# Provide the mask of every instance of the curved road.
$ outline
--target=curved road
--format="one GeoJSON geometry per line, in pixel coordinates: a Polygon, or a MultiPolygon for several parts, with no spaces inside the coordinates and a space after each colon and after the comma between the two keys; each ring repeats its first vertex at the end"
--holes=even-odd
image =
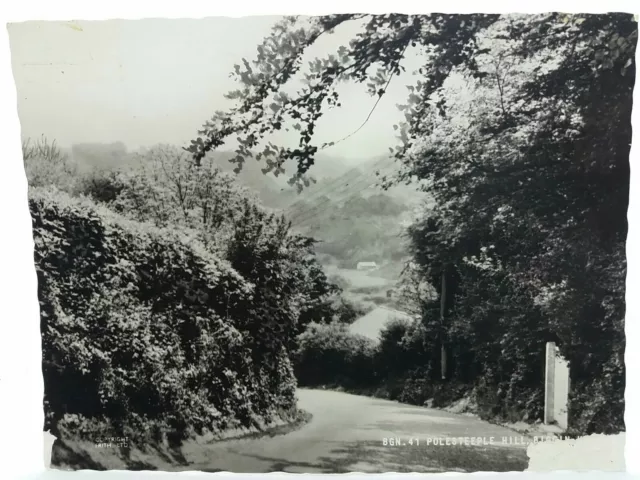
{"type": "Polygon", "coordinates": [[[189,470],[214,471],[228,471],[236,473],[256,473],[280,471],[295,473],[397,472],[490,471],[523,471],[527,468],[528,458],[520,434],[469,416],[453,414],[438,410],[407,405],[396,402],[330,391],[300,389],[298,393],[300,407],[313,415],[311,421],[295,431],[274,437],[248,438],[223,441],[190,449],[185,455],[189,470]],[[429,438],[451,439],[461,437],[484,437],[487,441],[494,436],[494,445],[428,445],[429,438]],[[398,438],[402,445],[383,445],[383,438],[398,438]]]}

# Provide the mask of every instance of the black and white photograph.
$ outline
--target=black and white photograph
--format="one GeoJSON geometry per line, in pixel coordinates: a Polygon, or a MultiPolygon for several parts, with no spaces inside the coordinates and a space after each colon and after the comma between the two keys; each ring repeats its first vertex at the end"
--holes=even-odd
{"type": "MultiPolygon", "coordinates": [[[[542,469],[530,455],[532,448],[625,433],[625,294],[633,98],[636,75],[637,17],[624,13],[408,13],[87,20],[14,22],[7,25],[31,221],[42,352],[44,433],[51,437],[51,470],[139,470],[253,473],[518,472],[542,469]]],[[[582,456],[584,464],[599,470],[624,470],[624,441],[615,451],[582,456]]]]}

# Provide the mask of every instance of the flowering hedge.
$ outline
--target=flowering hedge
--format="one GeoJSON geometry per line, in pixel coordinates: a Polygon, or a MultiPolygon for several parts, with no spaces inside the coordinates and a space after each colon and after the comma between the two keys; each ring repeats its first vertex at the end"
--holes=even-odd
{"type": "Polygon", "coordinates": [[[261,425],[295,410],[295,378],[283,343],[259,343],[265,359],[254,363],[253,347],[257,341],[251,335],[257,325],[269,324],[269,318],[257,318],[255,288],[223,260],[208,252],[188,230],[175,231],[128,220],[86,199],[74,199],[56,189],[32,189],[30,201],[35,245],[35,259],[41,315],[46,425],[55,434],[63,429],[74,434],[92,434],[94,427],[132,438],[167,433],[175,442],[195,433],[261,425]]]}

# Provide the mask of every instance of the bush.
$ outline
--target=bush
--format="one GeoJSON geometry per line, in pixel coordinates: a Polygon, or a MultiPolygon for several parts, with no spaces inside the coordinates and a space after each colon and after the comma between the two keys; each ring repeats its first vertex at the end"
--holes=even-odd
{"type": "Polygon", "coordinates": [[[425,340],[426,332],[420,323],[398,318],[390,321],[380,333],[380,342],[376,351],[376,366],[381,378],[389,379],[394,378],[405,378],[418,368],[427,364],[425,358],[428,351],[425,340]]]}
{"type": "Polygon", "coordinates": [[[345,298],[339,293],[333,300],[331,307],[333,320],[339,323],[349,325],[356,321],[359,318],[367,313],[362,304],[345,298]]]}
{"type": "Polygon", "coordinates": [[[129,221],[87,200],[75,200],[57,190],[32,189],[30,203],[33,225],[43,341],[43,371],[45,383],[46,429],[76,435],[110,432],[138,440],[155,432],[173,433],[174,443],[192,434],[269,423],[282,413],[295,409],[295,380],[284,342],[270,342],[251,336],[255,327],[274,328],[273,322],[257,314],[253,285],[245,281],[226,261],[218,259],[189,237],[189,231],[182,233],[129,221]],[[263,357],[256,363],[254,351],[257,344],[263,357]]]}
{"type": "Polygon", "coordinates": [[[78,194],[86,196],[99,203],[108,203],[116,201],[126,186],[122,181],[120,172],[113,170],[94,168],[89,171],[84,173],[79,176],[77,190],[78,194]]]}
{"type": "Polygon", "coordinates": [[[335,285],[342,290],[349,290],[352,286],[351,282],[348,279],[341,275],[337,274],[333,274],[328,277],[328,278],[331,283],[335,285]]]}
{"type": "Polygon", "coordinates": [[[346,325],[335,323],[324,325],[314,323],[309,325],[306,331],[298,337],[298,349],[295,356],[294,369],[300,385],[307,386],[338,386],[349,388],[372,386],[375,382],[374,360],[375,348],[375,343],[369,339],[363,336],[351,334],[346,325]]]}
{"type": "Polygon", "coordinates": [[[72,162],[69,158],[57,145],[55,141],[51,142],[44,137],[36,140],[29,139],[25,139],[22,144],[23,159],[27,178],[30,187],[43,187],[54,185],[58,188],[70,194],[76,194],[78,189],[78,169],[76,164],[72,162]]]}
{"type": "Polygon", "coordinates": [[[433,396],[433,385],[428,379],[422,378],[407,378],[403,383],[403,388],[398,399],[401,402],[416,405],[424,405],[425,402],[433,396]]]}
{"type": "Polygon", "coordinates": [[[425,355],[424,340],[424,330],[421,325],[404,319],[396,319],[389,322],[381,334],[379,343],[362,336],[351,333],[347,324],[336,322],[328,325],[313,323],[298,337],[298,349],[294,359],[294,368],[299,384],[306,386],[320,386],[341,387],[359,392],[368,391],[373,387],[378,389],[377,395],[409,403],[423,404],[432,391],[432,383],[424,368],[419,367],[425,355]]]}

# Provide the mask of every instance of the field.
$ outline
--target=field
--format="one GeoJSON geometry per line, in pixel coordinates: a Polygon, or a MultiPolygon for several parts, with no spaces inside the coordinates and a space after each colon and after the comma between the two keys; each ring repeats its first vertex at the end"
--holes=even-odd
{"type": "Polygon", "coordinates": [[[384,278],[376,271],[367,272],[354,269],[345,269],[331,265],[325,266],[326,273],[330,276],[336,275],[346,280],[350,285],[350,290],[367,289],[378,289],[382,290],[386,288],[388,289],[393,287],[395,283],[395,279],[384,278]]]}

